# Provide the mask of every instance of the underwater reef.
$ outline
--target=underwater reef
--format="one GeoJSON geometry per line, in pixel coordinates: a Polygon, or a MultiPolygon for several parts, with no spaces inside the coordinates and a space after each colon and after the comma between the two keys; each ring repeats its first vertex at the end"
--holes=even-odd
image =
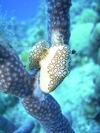
{"type": "MultiPolygon", "coordinates": [[[[19,67],[22,71],[26,71],[23,75],[27,75],[27,71],[30,76],[30,80],[28,80],[27,85],[29,85],[31,81],[32,85],[36,85],[35,87],[32,86],[28,87],[30,91],[29,93],[24,90],[26,96],[24,98],[23,92],[20,88],[22,82],[16,79],[19,86],[18,87],[16,83],[16,88],[12,88],[15,86],[12,82],[13,87],[9,89],[6,93],[8,93],[23,97],[19,99],[15,97],[8,94],[0,93],[0,117],[5,123],[8,121],[13,130],[17,130],[15,132],[25,131],[26,129],[30,129],[29,133],[44,133],[43,127],[47,131],[44,122],[42,127],[40,124],[31,116],[33,111],[31,103],[32,101],[35,109],[38,106],[33,102],[42,101],[46,98],[52,99],[51,104],[49,101],[49,104],[45,102],[43,107],[48,105],[52,108],[49,110],[49,114],[48,121],[52,123],[49,119],[51,117],[55,118],[57,111],[53,112],[54,107],[52,105],[56,104],[55,109],[61,110],[65,119],[68,119],[69,127],[71,126],[76,133],[100,133],[100,59],[100,47],[99,43],[100,37],[100,9],[100,0],[88,0],[90,1],[82,0],[83,1],[75,0],[71,0],[72,5],[70,8],[70,20],[67,26],[65,23],[68,29],[66,33],[62,31],[60,35],[64,35],[68,37],[66,42],[63,36],[59,36],[59,34],[56,34],[55,39],[52,37],[54,32],[51,32],[50,27],[53,29],[57,29],[59,26],[52,27],[55,21],[54,17],[49,18],[51,14],[47,14],[45,18],[44,6],[43,8],[44,1],[42,1],[36,18],[34,20],[33,18],[24,22],[19,22],[15,19],[11,20],[5,20],[1,16],[1,23],[0,24],[1,30],[6,21],[7,21],[7,27],[1,31],[2,35],[0,41],[6,46],[3,50],[11,51],[10,54],[14,54],[13,58],[18,61],[19,67]],[[63,81],[58,80],[60,84],[56,87],[57,89],[51,87],[50,94],[44,92],[39,88],[36,90],[38,82],[42,89],[44,88],[40,81],[45,82],[47,79],[43,80],[42,75],[41,80],[36,81],[40,67],[37,59],[45,61],[49,59],[48,53],[50,49],[50,47],[55,46],[55,43],[59,43],[63,45],[63,39],[67,44],[67,40],[69,42],[67,47],[63,46],[69,51],[67,54],[71,56],[71,64],[69,59],[68,66],[70,66],[70,71],[67,67],[68,76],[63,79],[63,81]],[[48,39],[46,39],[46,33],[45,35],[46,28],[45,23],[42,22],[46,19],[48,25],[47,27],[48,35],[48,39]],[[41,55],[41,58],[35,53],[36,47],[41,55]],[[13,39],[12,37],[7,35],[9,32],[14,35],[13,39]],[[31,115],[26,113],[31,107],[31,115]],[[20,101],[24,102],[25,110],[20,101]],[[21,90],[15,93],[14,93],[16,89],[21,90]],[[50,111],[54,113],[54,115],[50,115],[50,111]],[[77,53],[72,54],[74,49],[77,53]],[[26,127],[27,123],[29,124],[29,128],[26,127]],[[13,28],[9,31],[9,26],[13,28]],[[48,42],[42,39],[49,40],[48,42]],[[52,18],[52,23],[48,23],[51,21],[52,18]],[[38,69],[34,69],[35,66],[38,69]],[[27,57],[30,55],[30,58],[27,57]],[[35,64],[31,63],[34,62],[35,64]],[[13,25],[10,24],[13,23],[13,25]]],[[[14,65],[12,59],[1,54],[0,57],[4,58],[5,62],[0,61],[5,64],[10,61],[10,66],[14,65]]],[[[0,128],[0,133],[3,133],[4,130],[2,124],[0,128]]],[[[46,117],[46,111],[39,114],[41,117],[43,113],[46,117]]],[[[48,3],[45,5],[51,7],[52,3],[48,3]]],[[[41,62],[41,67],[44,68],[44,62],[41,62]]],[[[12,68],[10,72],[18,72],[12,68]]],[[[22,79],[26,82],[23,86],[26,84],[27,79],[22,79]]],[[[36,113],[39,112],[40,108],[39,107],[36,113]]],[[[2,67],[2,72],[4,72],[3,65],[2,67]]],[[[48,11],[53,8],[46,9],[48,11]]],[[[17,76],[21,76],[22,72],[17,76]]],[[[58,7],[61,6],[59,2],[58,7]]],[[[10,82],[8,78],[5,79],[10,82]]],[[[10,74],[9,70],[7,73],[10,74]]],[[[53,16],[53,11],[51,15],[53,16]]],[[[48,82],[50,80],[48,77],[48,82]]],[[[57,133],[59,133],[57,130],[56,128],[57,133]]],[[[60,133],[63,133],[61,130],[60,133]]],[[[0,46],[2,46],[1,42],[0,46]]]]}
{"type": "MultiPolygon", "coordinates": [[[[60,106],[57,102],[49,93],[50,92],[57,88],[68,74],[69,74],[70,68],[70,49],[68,45],[70,34],[69,25],[70,27],[69,21],[70,23],[69,14],[69,9],[71,5],[71,1],[70,0],[66,1],[53,1],[45,0],[46,9],[47,15],[47,29],[49,37],[48,38],[49,44],[45,41],[41,41],[35,44],[32,49],[29,53],[29,66],[32,71],[30,72],[26,71],[25,67],[24,66],[20,60],[15,50],[14,50],[9,42],[1,36],[0,43],[0,91],[4,93],[12,95],[18,97],[23,105],[27,112],[37,120],[38,120],[41,126],[44,130],[45,132],[50,133],[54,133],[52,132],[58,133],[62,132],[67,133],[74,133],[74,132],[69,123],[67,119],[62,113],[60,106]],[[45,78],[47,78],[46,82],[44,82],[45,78]],[[51,22],[51,25],[49,25],[49,22],[51,22]],[[52,9],[54,9],[54,13],[53,11],[52,9]],[[53,56],[52,52],[54,52],[53,56]],[[58,15],[61,14],[60,16],[58,15]]],[[[17,130],[19,131],[13,131],[19,133],[17,132],[19,132],[25,128],[24,130],[28,130],[27,129],[27,125],[22,127],[17,130]]],[[[2,120],[3,121],[8,120],[1,116],[2,120]]],[[[10,125],[14,128],[17,128],[12,124],[8,124],[10,125]]],[[[29,124],[28,128],[32,128],[29,124]]],[[[12,132],[12,131],[13,130],[9,131],[10,129],[7,131],[12,132]]],[[[6,122],[10,123],[10,121],[6,122]]]]}

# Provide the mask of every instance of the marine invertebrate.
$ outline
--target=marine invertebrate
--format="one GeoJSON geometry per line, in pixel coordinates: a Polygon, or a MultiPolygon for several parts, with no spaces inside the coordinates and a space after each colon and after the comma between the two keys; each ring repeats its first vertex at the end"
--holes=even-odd
{"type": "Polygon", "coordinates": [[[32,49],[30,50],[29,55],[29,66],[32,71],[34,68],[38,68],[41,66],[39,64],[40,60],[41,60],[47,56],[48,52],[49,45],[45,40],[41,40],[43,41],[40,41],[34,45],[32,49]]]}
{"type": "MultiPolygon", "coordinates": [[[[55,15],[55,21],[51,21],[48,17],[48,20],[52,23],[49,27],[48,31],[50,46],[52,43],[52,46],[49,50],[47,44],[45,48],[45,42],[44,45],[39,45],[43,47],[42,48],[41,50],[39,47],[38,51],[40,52],[39,56],[35,56],[35,65],[30,62],[30,64],[31,68],[41,66],[41,68],[44,72],[40,75],[41,70],[37,69],[34,69],[31,73],[27,72],[20,60],[16,52],[6,43],[2,41],[0,43],[0,91],[9,94],[19,97],[27,112],[32,116],[37,119],[43,128],[47,133],[74,133],[74,132],[69,123],[67,119],[62,113],[59,105],[55,99],[49,94],[48,93],[44,93],[39,87],[43,87],[44,90],[44,86],[42,86],[41,82],[39,86],[39,76],[40,78],[40,82],[42,79],[42,75],[46,73],[50,74],[52,70],[51,63],[54,63],[54,68],[54,69],[59,68],[57,71],[57,83],[59,84],[69,71],[70,54],[70,50],[68,46],[64,44],[68,44],[70,34],[69,29],[69,9],[71,4],[71,0],[61,0],[57,1],[45,0],[46,4],[48,8],[47,11],[51,11],[53,12],[48,12],[49,14],[48,15],[50,18],[55,15]],[[44,71],[45,63],[43,63],[49,61],[51,62],[48,62],[48,66],[46,71],[44,71]],[[53,58],[51,58],[51,52],[52,50],[56,52],[54,52],[53,58]],[[61,57],[63,59],[59,60],[58,61],[58,57],[60,58],[61,57]],[[57,64],[61,66],[62,67],[56,67],[57,64]],[[65,70],[66,66],[67,63],[67,70],[65,70]],[[60,18],[57,16],[61,16],[60,18]],[[61,79],[60,75],[62,75],[61,79]],[[55,64],[54,62],[56,60],[55,64]]],[[[50,90],[47,88],[50,91],[54,90],[57,85],[52,86],[54,87],[50,86],[50,90]]],[[[55,76],[55,73],[53,73],[53,76],[55,76]]],[[[38,45],[37,43],[36,50],[38,45]]],[[[32,61],[31,58],[30,61],[32,61]]],[[[31,55],[30,58],[32,57],[31,55]]],[[[55,81],[54,84],[56,83],[55,81]]]]}
{"type": "Polygon", "coordinates": [[[53,0],[49,1],[51,0],[45,0],[46,6],[46,13],[47,23],[48,39],[49,43],[53,45],[54,44],[58,42],[58,43],[60,42],[68,45],[70,34],[70,25],[69,12],[69,8],[71,5],[71,0],[60,0],[54,1],[56,0],[52,1],[53,0]]]}
{"type": "Polygon", "coordinates": [[[30,120],[26,122],[20,127],[18,129],[13,132],[16,133],[28,133],[32,132],[33,128],[34,130],[35,125],[33,121],[31,120],[30,120]]]}
{"type": "Polygon", "coordinates": [[[70,126],[67,119],[63,115],[61,112],[59,104],[56,101],[50,94],[47,94],[41,91],[40,87],[38,83],[38,77],[39,71],[35,69],[34,69],[32,73],[28,73],[25,69],[20,60],[18,56],[15,51],[6,44],[2,42],[0,42],[0,91],[19,97],[28,113],[38,120],[46,132],[53,132],[57,133],[63,131],[66,133],[69,132],[67,133],[73,132],[73,131],[70,126]]]}
{"type": "Polygon", "coordinates": [[[0,130],[1,130],[8,133],[15,132],[13,131],[17,130],[17,126],[15,126],[12,122],[1,115],[0,116],[0,130]]]}
{"type": "Polygon", "coordinates": [[[68,10],[71,4],[71,2],[70,0],[66,1],[64,0],[62,1],[60,0],[56,2],[55,1],[45,0],[46,5],[47,23],[48,38],[49,44],[45,41],[41,41],[37,43],[36,44],[30,52],[29,55],[30,68],[33,69],[35,68],[33,67],[37,67],[41,68],[40,73],[40,78],[39,80],[40,84],[40,88],[43,90],[41,91],[48,92],[53,91],[63,80],[68,74],[70,69],[70,50],[68,46],[68,42],[70,34],[69,29],[69,14],[68,10]],[[44,83],[43,81],[46,76],[46,82],[44,83]]]}
{"type": "Polygon", "coordinates": [[[43,41],[40,41],[34,45],[32,50],[30,51],[29,56],[29,60],[30,68],[33,69],[36,67],[39,68],[37,67],[41,68],[40,70],[40,74],[39,78],[40,88],[45,92],[50,92],[57,88],[57,87],[69,73],[70,69],[70,50],[69,46],[62,44],[63,43],[56,44],[49,48],[49,44],[45,41],[41,40],[43,41]],[[45,84],[43,81],[45,79],[45,84]],[[46,79],[44,78],[46,77],[46,79]]]}
{"type": "Polygon", "coordinates": [[[18,133],[22,133],[20,132],[24,133],[28,133],[31,132],[34,127],[35,126],[33,121],[31,120],[30,120],[25,123],[20,127],[19,128],[15,125],[9,120],[4,117],[1,115],[0,116],[0,130],[1,130],[7,133],[13,133],[11,132],[18,133]]]}
{"type": "Polygon", "coordinates": [[[40,61],[40,68],[41,66],[40,73],[40,86],[43,91],[45,90],[45,92],[49,92],[57,88],[58,86],[69,73],[70,67],[70,50],[68,46],[60,45],[58,46],[54,46],[50,48],[49,53],[45,59],[40,61]],[[44,80],[46,76],[46,81],[47,82],[43,83],[43,78],[44,80]]]}

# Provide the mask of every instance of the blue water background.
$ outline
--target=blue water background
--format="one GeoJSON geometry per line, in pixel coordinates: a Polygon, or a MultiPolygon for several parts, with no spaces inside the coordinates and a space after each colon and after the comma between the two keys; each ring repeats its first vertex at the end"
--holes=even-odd
{"type": "Polygon", "coordinates": [[[1,13],[4,14],[6,13],[7,17],[10,17],[15,16],[17,19],[22,21],[23,20],[30,19],[28,18],[35,17],[38,11],[38,6],[40,2],[40,0],[0,0],[1,9],[1,13]]]}

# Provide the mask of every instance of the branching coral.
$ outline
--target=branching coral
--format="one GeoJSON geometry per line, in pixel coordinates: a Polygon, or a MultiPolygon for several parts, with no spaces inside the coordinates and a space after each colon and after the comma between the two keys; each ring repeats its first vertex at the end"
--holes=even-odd
{"type": "Polygon", "coordinates": [[[47,24],[48,36],[48,40],[50,43],[50,44],[59,42],[63,42],[68,45],[68,43],[70,35],[70,28],[69,13],[69,8],[71,5],[71,0],[56,0],[58,1],[54,0],[55,1],[51,0],[45,0],[46,5],[46,9],[47,15],[46,13],[47,20],[47,24]]]}
{"type": "Polygon", "coordinates": [[[14,133],[12,132],[17,133],[30,133],[34,127],[34,122],[32,120],[28,121],[25,123],[19,128],[12,123],[11,121],[0,115],[0,130],[4,131],[6,133],[14,133]]]}
{"type": "MultiPolygon", "coordinates": [[[[74,133],[67,119],[62,113],[59,105],[55,99],[49,94],[44,91],[45,88],[43,78],[47,78],[44,76],[48,76],[47,85],[46,89],[51,91],[55,89],[62,81],[69,72],[70,54],[70,50],[68,46],[67,47],[68,43],[70,34],[69,29],[69,9],[71,4],[71,0],[46,0],[45,2],[47,6],[48,33],[49,37],[48,40],[50,43],[50,47],[52,44],[52,47],[48,49],[48,47],[44,47],[45,45],[46,44],[42,45],[43,48],[39,50],[40,54],[38,58],[34,58],[35,52],[33,49],[32,54],[30,53],[30,65],[33,70],[30,74],[26,71],[17,54],[9,45],[9,44],[2,41],[0,43],[0,91],[9,94],[19,97],[27,112],[32,116],[37,119],[43,128],[47,133],[74,133]],[[40,67],[40,69],[33,69],[32,60],[34,64],[34,59],[36,62],[36,66],[34,67],[40,67]],[[45,69],[45,63],[43,66],[43,61],[47,58],[46,63],[48,64],[46,70],[45,69]],[[52,73],[52,69],[56,71],[55,67],[57,68],[57,72],[56,73],[52,73]],[[54,52],[55,52],[53,56],[50,52],[51,49],[53,53],[54,52]],[[55,77],[52,82],[51,77],[55,77]],[[54,80],[55,78],[57,78],[55,83],[54,80]],[[51,89],[49,90],[48,85],[51,89]],[[39,59],[40,56],[43,57],[39,59]],[[53,62],[57,62],[55,63],[53,64],[53,62]],[[53,65],[53,69],[51,66],[53,65]],[[43,54],[41,54],[42,51],[43,54]]],[[[35,57],[37,57],[37,54],[36,55],[35,57]]]]}
{"type": "Polygon", "coordinates": [[[29,60],[30,68],[33,69],[35,68],[33,67],[41,68],[40,71],[40,77],[39,81],[40,83],[40,87],[42,90],[42,91],[46,92],[50,92],[54,90],[62,81],[65,77],[66,76],[69,74],[70,68],[70,50],[68,46],[61,43],[58,43],[49,48],[48,49],[49,44],[45,41],[41,41],[37,43],[29,53],[29,60]],[[45,84],[43,81],[45,79],[45,84]],[[44,78],[46,77],[46,79],[44,78]]]}

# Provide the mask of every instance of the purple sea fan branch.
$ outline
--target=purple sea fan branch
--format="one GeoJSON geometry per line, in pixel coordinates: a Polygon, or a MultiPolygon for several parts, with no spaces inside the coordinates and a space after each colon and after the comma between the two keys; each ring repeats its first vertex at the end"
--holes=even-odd
{"type": "Polygon", "coordinates": [[[24,106],[28,113],[38,120],[40,124],[46,132],[47,133],[74,133],[74,132],[70,126],[68,121],[66,117],[62,114],[59,104],[57,102],[51,95],[42,93],[41,96],[37,97],[38,96],[31,95],[28,97],[22,99],[22,102],[24,106]]]}
{"type": "Polygon", "coordinates": [[[71,0],[45,0],[46,10],[47,27],[48,42],[49,40],[50,44],[57,42],[55,43],[63,42],[63,43],[68,45],[70,36],[70,20],[69,11],[71,4],[71,0]]]}
{"type": "Polygon", "coordinates": [[[38,82],[38,78],[39,70],[34,70],[31,74],[27,72],[20,61],[18,56],[14,50],[10,48],[9,47],[8,45],[2,42],[0,42],[0,83],[0,91],[5,93],[13,95],[20,98],[24,106],[28,113],[34,117],[39,121],[41,125],[47,133],[57,133],[61,132],[68,133],[72,133],[74,132],[71,128],[66,118],[62,115],[59,104],[56,101],[53,97],[46,93],[42,92],[39,86],[38,82]],[[20,69],[21,69],[22,76],[21,74],[17,71],[20,69]],[[14,74],[14,77],[12,77],[12,74],[14,74]],[[22,80],[21,82],[19,81],[22,80]]]}
{"type": "MultiPolygon", "coordinates": [[[[74,132],[70,125],[67,119],[62,113],[59,105],[55,99],[49,94],[42,91],[39,84],[39,76],[40,70],[35,69],[30,73],[27,72],[24,67],[15,51],[7,44],[2,41],[1,43],[0,41],[0,91],[9,94],[19,97],[21,101],[28,113],[32,116],[37,119],[43,128],[47,133],[74,133],[74,132]]],[[[63,16],[61,18],[57,19],[59,15],[57,12],[55,22],[57,21],[57,23],[55,23],[49,19],[51,24],[48,29],[49,41],[49,42],[58,43],[63,43],[68,44],[70,34],[69,29],[69,17],[68,13],[71,2],[70,0],[46,0],[47,7],[48,7],[50,3],[50,9],[48,8],[51,13],[49,11],[49,17],[51,17],[55,15],[51,9],[54,9],[54,11],[62,13],[61,16],[63,16]],[[57,24],[59,21],[60,25],[57,24]],[[64,32],[64,27],[66,28],[64,32]],[[64,18],[64,24],[63,21],[62,21],[64,18]],[[63,9],[64,11],[62,14],[63,9]],[[67,17],[64,16],[68,15],[67,16],[67,17]]]]}

